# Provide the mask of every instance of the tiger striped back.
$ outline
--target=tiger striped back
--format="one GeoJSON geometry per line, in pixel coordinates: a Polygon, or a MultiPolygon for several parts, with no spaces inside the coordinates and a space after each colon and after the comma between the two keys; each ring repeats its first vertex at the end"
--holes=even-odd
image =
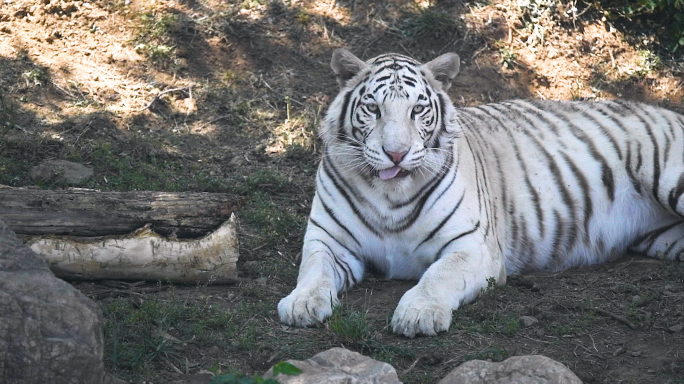
{"type": "Polygon", "coordinates": [[[605,261],[630,249],[655,257],[680,260],[684,249],[684,117],[673,112],[645,104],[622,101],[579,102],[513,101],[455,110],[446,92],[459,69],[459,57],[450,53],[424,64],[402,55],[388,54],[363,62],[345,50],[336,50],[331,64],[342,90],[332,104],[319,133],[326,146],[317,177],[317,189],[305,238],[297,288],[279,303],[280,321],[297,326],[311,326],[330,316],[338,294],[361,280],[366,270],[401,279],[421,279],[400,301],[392,319],[393,331],[412,337],[416,334],[431,334],[448,329],[452,310],[476,298],[491,277],[503,284],[506,275],[531,270],[555,270],[605,261]]]}

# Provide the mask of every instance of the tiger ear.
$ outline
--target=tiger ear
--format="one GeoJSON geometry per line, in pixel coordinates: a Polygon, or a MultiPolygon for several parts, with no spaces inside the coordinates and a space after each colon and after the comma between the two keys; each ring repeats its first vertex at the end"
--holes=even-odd
{"type": "Polygon", "coordinates": [[[460,68],[460,57],[455,53],[446,53],[423,65],[432,73],[434,78],[441,84],[443,90],[446,91],[450,86],[452,81],[458,73],[460,68]]]}
{"type": "Polygon", "coordinates": [[[355,76],[359,72],[367,67],[366,63],[365,63],[350,52],[342,48],[334,50],[332,57],[330,66],[336,75],[340,87],[344,87],[347,81],[355,76]]]}

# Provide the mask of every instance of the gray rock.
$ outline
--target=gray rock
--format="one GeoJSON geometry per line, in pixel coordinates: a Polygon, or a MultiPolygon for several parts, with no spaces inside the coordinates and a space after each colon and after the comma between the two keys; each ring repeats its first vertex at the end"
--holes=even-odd
{"type": "Polygon", "coordinates": [[[390,365],[342,348],[333,348],[320,353],[305,361],[287,361],[302,370],[301,374],[294,376],[280,374],[274,377],[272,368],[264,374],[264,379],[276,379],[281,384],[317,384],[321,383],[332,384],[401,384],[394,368],[390,365]]]}
{"type": "Polygon", "coordinates": [[[680,323],[679,323],[668,328],[669,331],[673,333],[683,332],[681,331],[684,330],[684,324],[680,323]]]}
{"type": "Polygon", "coordinates": [[[527,356],[516,356],[499,363],[492,363],[480,360],[474,360],[464,363],[446,376],[437,384],[582,384],[581,380],[563,365],[547,357],[538,355],[531,355],[527,356]]]}
{"type": "Polygon", "coordinates": [[[49,182],[56,178],[69,184],[76,185],[81,184],[93,175],[93,170],[90,168],[80,164],[64,160],[45,160],[38,165],[33,167],[30,172],[32,179],[36,181],[49,182]]]}
{"type": "Polygon", "coordinates": [[[33,383],[80,383],[97,384],[102,383],[104,377],[102,315],[98,305],[86,297],[66,282],[58,279],[51,273],[44,261],[26,247],[4,223],[0,220],[0,382],[6,384],[33,383]]]}
{"type": "Polygon", "coordinates": [[[533,326],[539,323],[539,321],[537,318],[530,316],[520,316],[519,321],[522,326],[526,328],[533,326]]]}

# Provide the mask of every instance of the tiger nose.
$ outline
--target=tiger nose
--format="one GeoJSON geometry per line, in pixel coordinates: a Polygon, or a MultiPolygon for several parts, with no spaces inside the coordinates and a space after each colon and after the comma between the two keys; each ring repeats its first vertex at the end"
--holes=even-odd
{"type": "Polygon", "coordinates": [[[409,151],[399,152],[395,152],[387,151],[383,146],[383,150],[385,154],[389,157],[394,164],[399,164],[403,159],[408,152],[409,151]]]}

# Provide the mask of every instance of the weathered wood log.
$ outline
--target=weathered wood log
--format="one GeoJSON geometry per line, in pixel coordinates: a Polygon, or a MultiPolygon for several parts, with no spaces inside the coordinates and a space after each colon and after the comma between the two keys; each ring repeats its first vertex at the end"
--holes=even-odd
{"type": "Polygon", "coordinates": [[[154,231],[163,236],[175,236],[179,238],[191,238],[203,236],[217,228],[243,205],[244,199],[236,195],[212,193],[171,193],[146,191],[124,192],[105,192],[83,189],[55,190],[43,190],[0,186],[0,217],[10,229],[19,235],[58,235],[81,236],[103,236],[128,234],[148,224],[154,231]]]}
{"type": "Polygon", "coordinates": [[[126,236],[94,239],[67,237],[40,237],[27,240],[26,245],[45,260],[54,274],[59,277],[67,279],[89,279],[142,280],[181,283],[213,283],[220,284],[233,282],[237,279],[236,264],[238,257],[238,245],[235,214],[224,223],[215,231],[202,238],[193,240],[182,240],[163,238],[146,227],[126,236]]]}

